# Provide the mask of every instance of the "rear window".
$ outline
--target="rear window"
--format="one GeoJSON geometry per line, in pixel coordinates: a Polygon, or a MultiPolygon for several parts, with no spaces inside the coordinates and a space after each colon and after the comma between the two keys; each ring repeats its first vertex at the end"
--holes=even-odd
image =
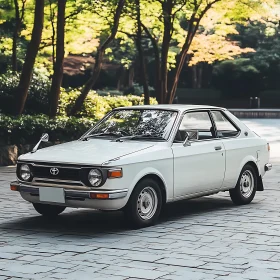
{"type": "Polygon", "coordinates": [[[217,135],[219,138],[228,137],[234,137],[238,135],[239,133],[239,129],[235,127],[223,113],[219,111],[212,111],[213,118],[216,126],[217,131],[217,135]]]}

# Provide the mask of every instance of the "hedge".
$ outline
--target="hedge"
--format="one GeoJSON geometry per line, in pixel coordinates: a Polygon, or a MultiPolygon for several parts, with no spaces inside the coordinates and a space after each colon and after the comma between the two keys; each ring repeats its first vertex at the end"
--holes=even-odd
{"type": "Polygon", "coordinates": [[[0,145],[18,145],[33,144],[37,142],[43,133],[47,132],[49,134],[51,142],[62,142],[69,141],[77,139],[87,131],[91,127],[95,124],[95,120],[85,118],[63,117],[59,117],[55,119],[50,119],[44,115],[35,115],[37,116],[24,115],[20,117],[14,117],[6,116],[0,113],[0,145]]]}
{"type": "MultiPolygon", "coordinates": [[[[72,90],[70,92],[62,91],[59,107],[59,116],[55,119],[50,119],[45,115],[24,115],[17,117],[8,116],[4,114],[0,114],[0,145],[25,144],[29,144],[36,143],[42,134],[45,132],[49,133],[51,142],[60,141],[58,142],[70,141],[78,138],[83,134],[107,113],[113,109],[119,107],[143,104],[144,98],[137,96],[100,96],[93,92],[90,92],[83,106],[82,110],[77,117],[66,117],[67,112],[71,107],[80,91],[72,90]]],[[[156,99],[151,99],[151,104],[156,104],[156,99]]]]}
{"type": "MultiPolygon", "coordinates": [[[[140,105],[144,104],[144,97],[142,96],[126,95],[128,96],[112,96],[108,94],[107,96],[102,96],[98,95],[95,91],[90,91],[86,98],[81,110],[77,116],[80,117],[85,117],[94,118],[96,121],[103,117],[106,113],[115,108],[129,106],[140,105]]],[[[62,116],[66,116],[69,112],[80,93],[79,89],[73,89],[69,90],[62,90],[59,103],[59,110],[58,114],[62,116]]],[[[156,99],[154,98],[150,98],[150,104],[157,104],[156,99]]]]}
{"type": "MultiPolygon", "coordinates": [[[[119,91],[99,91],[101,95],[92,90],[89,93],[78,116],[79,117],[86,117],[93,118],[96,120],[112,109],[119,107],[125,106],[140,105],[144,103],[144,97],[141,95],[127,95],[123,96],[119,91]]],[[[35,115],[48,113],[49,103],[50,80],[45,73],[36,70],[34,71],[25,107],[24,114],[35,115]]],[[[16,102],[15,91],[19,81],[19,73],[6,72],[8,73],[0,76],[0,113],[5,114],[13,114],[14,103],[16,102]]],[[[59,116],[66,116],[70,110],[80,93],[80,89],[63,89],[62,87],[59,103],[59,116]]],[[[156,99],[151,97],[150,102],[152,104],[156,104],[156,99]]],[[[137,93],[141,92],[139,88],[137,93]]]]}

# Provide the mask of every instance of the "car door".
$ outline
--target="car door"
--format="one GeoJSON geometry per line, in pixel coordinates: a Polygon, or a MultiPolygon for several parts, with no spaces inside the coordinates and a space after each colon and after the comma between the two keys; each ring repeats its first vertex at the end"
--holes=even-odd
{"type": "Polygon", "coordinates": [[[223,182],[225,170],[225,160],[224,147],[222,141],[216,137],[215,127],[208,111],[193,111],[191,112],[186,112],[183,117],[173,143],[172,147],[174,159],[174,195],[175,199],[180,197],[218,190],[221,188],[223,182]],[[188,132],[190,137],[189,141],[189,145],[183,145],[186,132],[188,132]]]}
{"type": "Polygon", "coordinates": [[[258,148],[253,143],[252,138],[247,137],[248,132],[240,135],[241,131],[239,127],[229,118],[225,112],[218,110],[212,110],[211,113],[216,127],[217,135],[222,141],[224,145],[225,149],[226,159],[226,170],[225,177],[222,188],[227,189],[234,187],[236,183],[240,173],[241,166],[243,161],[247,156],[251,154],[257,158],[258,148]]]}

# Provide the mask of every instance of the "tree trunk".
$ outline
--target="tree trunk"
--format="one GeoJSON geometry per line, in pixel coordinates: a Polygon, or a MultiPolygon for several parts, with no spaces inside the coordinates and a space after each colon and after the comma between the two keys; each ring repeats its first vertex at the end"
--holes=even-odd
{"type": "Polygon", "coordinates": [[[19,84],[16,91],[16,98],[17,96],[16,103],[15,114],[18,115],[22,114],[25,104],[31,79],[32,77],[32,73],[35,61],[39,48],[41,40],[43,26],[44,18],[44,0],[36,0],[35,8],[34,23],[32,33],[31,40],[28,45],[25,60],[21,74],[19,84]]]}
{"type": "Polygon", "coordinates": [[[149,31],[146,26],[142,23],[141,24],[148,37],[151,41],[153,47],[155,63],[155,88],[156,98],[159,104],[161,99],[160,80],[160,73],[161,69],[160,60],[160,54],[158,45],[156,40],[149,31]]]}
{"type": "Polygon", "coordinates": [[[161,64],[160,75],[159,80],[160,78],[159,95],[159,103],[161,104],[167,102],[168,92],[168,55],[170,44],[170,43],[172,36],[172,31],[173,25],[172,20],[172,16],[173,0],[168,0],[163,2],[162,3],[163,18],[164,24],[164,30],[162,46],[161,53],[161,64]]]}
{"type": "Polygon", "coordinates": [[[142,45],[142,34],[141,19],[140,2],[139,0],[135,0],[137,15],[137,26],[136,45],[139,57],[140,71],[141,83],[143,87],[144,93],[144,104],[149,106],[150,102],[150,94],[148,84],[147,73],[146,68],[144,55],[142,45]]]}
{"type": "Polygon", "coordinates": [[[192,88],[197,88],[197,67],[198,66],[194,65],[192,67],[192,88]]]}
{"type": "Polygon", "coordinates": [[[60,93],[60,89],[62,81],[63,75],[64,48],[65,28],[65,16],[66,0],[59,0],[58,3],[57,29],[56,55],[56,59],[55,62],[51,88],[50,93],[50,98],[49,103],[50,101],[49,117],[54,118],[55,117],[57,112],[58,104],[60,93]]]}
{"type": "Polygon", "coordinates": [[[121,91],[120,90],[122,89],[124,72],[124,69],[121,65],[120,67],[116,74],[117,82],[117,90],[121,91]]]}
{"type": "Polygon", "coordinates": [[[213,0],[212,2],[208,2],[206,6],[201,12],[199,16],[197,15],[199,8],[199,4],[196,8],[193,12],[193,13],[190,19],[189,24],[188,33],[186,39],[179,56],[176,65],[176,72],[172,87],[168,94],[168,98],[167,99],[168,103],[172,104],[174,98],[176,93],[177,88],[180,75],[184,64],[185,64],[187,56],[188,51],[190,47],[194,37],[198,29],[201,20],[207,12],[213,5],[222,0],[213,0]]]}
{"type": "Polygon", "coordinates": [[[100,46],[98,50],[95,58],[95,62],[93,70],[91,76],[84,86],[82,90],[70,112],[70,115],[75,115],[80,111],[84,101],[86,98],[89,92],[92,88],[96,82],[99,76],[101,69],[102,65],[102,61],[106,50],[109,45],[114,39],[116,35],[118,30],[119,22],[121,15],[125,2],[125,0],[119,0],[118,3],[117,7],[115,12],[113,25],[111,31],[111,33],[104,43],[100,46]]]}
{"type": "Polygon", "coordinates": [[[183,66],[185,63],[187,57],[187,53],[191,44],[198,27],[198,21],[195,26],[195,18],[196,14],[194,13],[191,18],[189,22],[189,24],[188,33],[184,44],[182,48],[181,52],[178,57],[176,65],[176,72],[172,87],[168,94],[167,99],[167,103],[173,104],[172,103],[175,96],[179,80],[179,79],[183,66]]]}
{"type": "Polygon", "coordinates": [[[20,14],[18,0],[14,0],[15,12],[15,18],[16,22],[13,34],[12,52],[12,71],[15,72],[17,71],[17,40],[19,35],[21,24],[20,14]]]}
{"type": "Polygon", "coordinates": [[[203,71],[203,63],[200,63],[196,66],[198,67],[197,82],[197,87],[198,89],[202,88],[203,71]]]}
{"type": "Polygon", "coordinates": [[[133,86],[135,71],[135,63],[134,61],[130,67],[129,66],[128,73],[128,83],[127,81],[128,88],[134,87],[133,86]]]}
{"type": "MultiPolygon", "coordinates": [[[[52,29],[51,43],[52,47],[52,56],[53,70],[54,72],[55,66],[55,56],[56,58],[55,49],[55,35],[56,37],[54,18],[54,11],[52,7],[52,0],[49,0],[50,17],[50,18],[52,29]]],[[[59,2],[58,0],[58,4],[59,6],[59,2]]]]}

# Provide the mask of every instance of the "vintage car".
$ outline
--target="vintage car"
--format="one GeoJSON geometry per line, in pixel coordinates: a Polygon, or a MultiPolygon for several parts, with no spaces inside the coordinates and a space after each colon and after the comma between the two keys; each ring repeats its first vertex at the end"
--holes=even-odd
{"type": "Polygon", "coordinates": [[[109,113],[78,140],[45,148],[38,149],[40,142],[48,140],[48,134],[43,135],[33,151],[19,157],[17,165],[17,181],[11,183],[11,190],[18,191],[26,201],[33,203],[35,209],[42,215],[51,217],[62,213],[66,207],[83,208],[90,208],[102,210],[123,210],[131,225],[138,227],[148,226],[155,223],[164,205],[170,202],[209,195],[228,190],[233,203],[240,205],[251,203],[257,191],[263,191],[262,176],[273,167],[269,162],[270,147],[266,140],[259,137],[226,109],[217,107],[193,105],[156,105],[154,106],[139,106],[116,108],[109,113]]]}

